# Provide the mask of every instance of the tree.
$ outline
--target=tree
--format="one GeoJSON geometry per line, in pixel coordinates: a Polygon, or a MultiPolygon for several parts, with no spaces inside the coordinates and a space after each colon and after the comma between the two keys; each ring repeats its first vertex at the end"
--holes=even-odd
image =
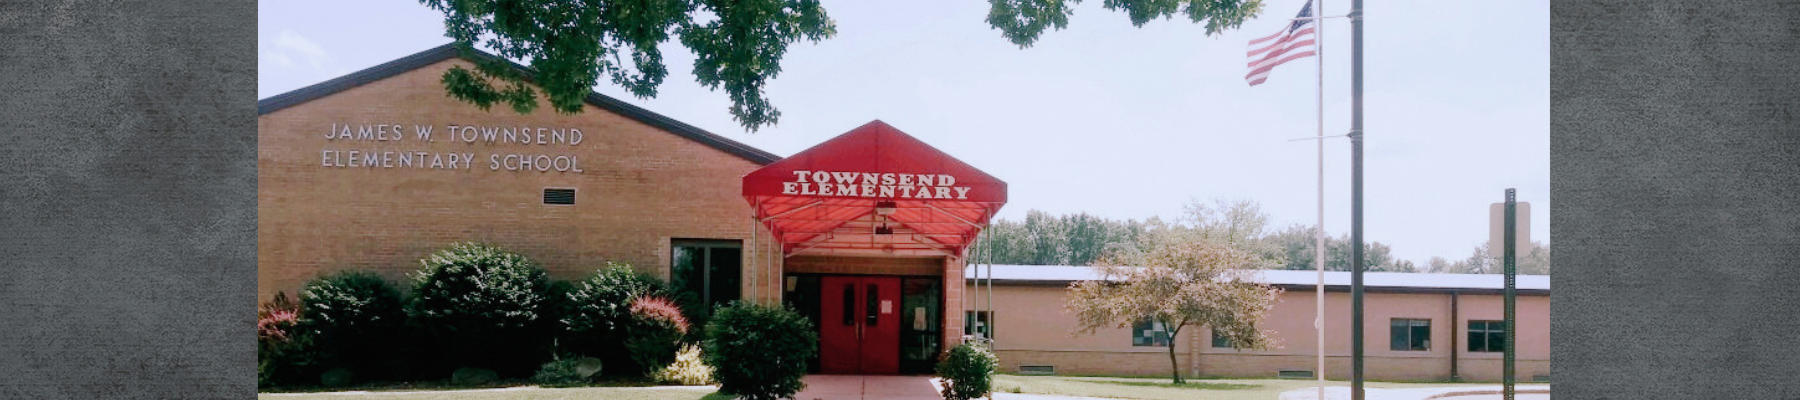
{"type": "MultiPolygon", "coordinates": [[[[1497,252],[1490,252],[1489,246],[1485,243],[1474,248],[1470,257],[1464,260],[1460,260],[1446,266],[1443,271],[1436,272],[1479,274],[1504,274],[1502,255],[1497,252]]],[[[1515,266],[1518,274],[1541,275],[1550,275],[1550,251],[1549,247],[1539,242],[1534,242],[1518,244],[1515,256],[1515,266]]]]}
{"type": "Polygon", "coordinates": [[[1029,210],[1024,221],[996,220],[988,228],[979,245],[990,252],[991,262],[998,264],[1037,265],[1089,265],[1106,254],[1113,247],[1124,245],[1135,245],[1138,235],[1143,233],[1147,225],[1134,220],[1121,221],[1102,218],[1084,213],[1054,216],[1039,210],[1029,210]]]}
{"type": "MultiPolygon", "coordinates": [[[[1226,29],[1235,29],[1248,19],[1257,15],[1262,9],[1261,0],[1104,0],[1104,6],[1109,10],[1126,12],[1134,27],[1141,27],[1150,20],[1157,18],[1169,19],[1179,12],[1195,23],[1204,23],[1208,35],[1218,34],[1226,29]]],[[[1071,7],[1081,0],[990,0],[991,8],[986,21],[993,27],[1002,31],[1004,37],[1022,48],[1031,47],[1046,28],[1064,29],[1074,9],[1071,7]]]]}
{"type": "MultiPolygon", "coordinates": [[[[1315,264],[1317,243],[1316,238],[1318,229],[1314,226],[1296,224],[1266,236],[1269,245],[1281,254],[1282,269],[1293,270],[1312,270],[1318,268],[1315,264]]],[[[1385,272],[1417,272],[1417,267],[1411,261],[1393,259],[1390,246],[1377,241],[1364,244],[1364,263],[1366,271],[1385,272]]],[[[1326,236],[1325,269],[1335,271],[1349,271],[1352,267],[1351,243],[1347,234],[1336,237],[1326,236]]]]}
{"type": "Polygon", "coordinates": [[[1274,346],[1272,334],[1261,329],[1265,317],[1281,292],[1278,288],[1249,280],[1247,272],[1264,267],[1270,260],[1219,238],[1208,238],[1191,231],[1166,230],[1152,235],[1144,249],[1129,249],[1096,267],[1104,280],[1073,283],[1067,309],[1078,317],[1078,333],[1089,334],[1103,328],[1127,328],[1140,321],[1155,321],[1167,328],[1170,340],[1169,353],[1173,383],[1184,383],[1175,354],[1180,332],[1188,326],[1209,326],[1226,336],[1234,348],[1266,348],[1274,346]]]}
{"type": "MultiPolygon", "coordinates": [[[[585,98],[602,75],[641,98],[653,97],[667,74],[658,45],[669,40],[671,32],[680,36],[680,42],[697,56],[693,71],[699,83],[711,89],[725,88],[733,103],[730,110],[735,120],[751,131],[778,122],[780,113],[764,97],[764,84],[781,73],[780,61],[788,45],[802,39],[818,42],[835,34],[835,24],[816,0],[652,0],[591,2],[562,0],[420,0],[423,4],[445,14],[446,35],[454,39],[457,47],[468,55],[478,41],[507,59],[529,60],[534,74],[528,78],[539,86],[558,113],[580,113],[585,98]]],[[[517,113],[530,113],[537,105],[537,92],[526,84],[527,78],[501,60],[481,60],[473,71],[454,66],[441,78],[449,95],[485,109],[498,102],[508,103],[517,113]]]]}

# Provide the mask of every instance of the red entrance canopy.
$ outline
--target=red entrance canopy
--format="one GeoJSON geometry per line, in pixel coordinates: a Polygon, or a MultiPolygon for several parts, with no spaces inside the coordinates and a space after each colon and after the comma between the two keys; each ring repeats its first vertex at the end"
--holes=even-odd
{"type": "Polygon", "coordinates": [[[748,174],[743,179],[743,194],[753,207],[756,219],[769,227],[783,246],[783,253],[844,254],[960,255],[1006,201],[1006,184],[878,120],[748,174]]]}

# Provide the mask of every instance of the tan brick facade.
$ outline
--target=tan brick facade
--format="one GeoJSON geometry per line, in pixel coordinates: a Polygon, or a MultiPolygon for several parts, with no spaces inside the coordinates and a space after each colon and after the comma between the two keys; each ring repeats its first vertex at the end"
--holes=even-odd
{"type": "MultiPolygon", "coordinates": [[[[1501,381],[1501,353],[1469,352],[1465,339],[1469,320],[1502,320],[1502,296],[1487,294],[1459,294],[1455,324],[1450,324],[1451,295],[1443,293],[1402,293],[1371,291],[1365,299],[1365,378],[1386,381],[1450,381],[1451,351],[1455,352],[1462,381],[1493,382],[1501,381]],[[1430,319],[1431,342],[1427,351],[1398,351],[1390,349],[1389,322],[1393,318],[1430,319]]],[[[1057,373],[1160,376],[1169,374],[1170,363],[1166,347],[1133,346],[1129,327],[1102,329],[1090,334],[1076,333],[1076,318],[1065,310],[1067,291],[1063,285],[1001,285],[993,287],[996,346],[1004,371],[1017,372],[1020,366],[1054,366],[1057,373]]],[[[1267,318],[1265,328],[1277,331],[1278,348],[1266,350],[1241,350],[1211,347],[1210,331],[1203,327],[1189,327],[1180,332],[1175,356],[1188,376],[1265,378],[1278,376],[1280,371],[1316,371],[1315,293],[1310,290],[1284,292],[1267,318]]],[[[1518,298],[1517,377],[1522,382],[1549,375],[1549,296],[1529,295],[1518,298]]],[[[1348,379],[1350,370],[1350,300],[1348,292],[1327,292],[1326,307],[1327,379],[1348,379]]],[[[971,288],[976,309],[984,305],[987,288],[971,288]]]]}
{"type": "MultiPolygon", "coordinates": [[[[673,241],[683,239],[734,240],[742,243],[742,297],[767,302],[780,302],[784,272],[942,276],[946,310],[961,309],[962,264],[959,257],[875,257],[801,256],[785,260],[766,229],[753,223],[751,207],[742,196],[742,177],[777,157],[719,138],[696,140],[692,131],[674,132],[668,128],[692,129],[649,113],[587,104],[581,114],[558,114],[543,102],[534,113],[520,115],[501,103],[486,111],[446,96],[439,80],[447,68],[474,66],[445,48],[427,51],[312,87],[259,101],[258,134],[258,299],[266,301],[280,291],[294,297],[305,282],[327,272],[348,269],[373,270],[404,288],[422,258],[455,242],[472,241],[494,244],[535,259],[556,279],[580,279],[611,260],[629,264],[642,271],[668,280],[673,241]],[[574,189],[574,205],[545,204],[545,189],[574,189]],[[519,161],[536,159],[528,168],[519,161]]],[[[944,312],[945,346],[959,342],[963,315],[959,312],[944,312]]]]}
{"type": "Polygon", "coordinates": [[[293,295],[303,282],[324,272],[351,268],[375,270],[396,280],[417,269],[420,258],[455,241],[486,241],[537,259],[554,277],[568,279],[583,276],[611,259],[666,278],[673,238],[743,240],[746,258],[760,260],[750,240],[751,210],[739,194],[739,177],[758,167],[757,163],[588,104],[580,115],[557,114],[544,103],[535,113],[521,115],[500,104],[487,112],[447,97],[438,81],[443,71],[453,65],[471,66],[466,60],[451,59],[260,116],[258,120],[259,160],[259,291],[264,300],[279,290],[293,295]],[[449,125],[531,128],[574,129],[582,131],[581,142],[572,145],[468,142],[447,132],[449,125]],[[325,167],[350,151],[388,153],[473,154],[474,161],[453,169],[402,167],[390,159],[387,167],[325,167]],[[575,156],[582,172],[492,170],[495,155],[535,154],[575,156]],[[325,138],[334,124],[358,130],[364,125],[385,124],[401,126],[400,140],[350,140],[325,138]],[[575,188],[575,205],[543,205],[544,188],[575,188]],[[417,139],[414,126],[433,126],[431,141],[417,139]]]}

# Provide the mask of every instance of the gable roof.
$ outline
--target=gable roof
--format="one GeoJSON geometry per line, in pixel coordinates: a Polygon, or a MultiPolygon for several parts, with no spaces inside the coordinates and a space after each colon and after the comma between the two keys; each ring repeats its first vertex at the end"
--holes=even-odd
{"type": "MultiPolygon", "coordinates": [[[[345,90],[391,77],[453,58],[461,58],[453,43],[443,45],[323,82],[259,100],[257,105],[259,116],[291,107],[345,90]]],[[[675,120],[670,118],[598,93],[591,92],[585,99],[586,103],[648,125],[703,144],[761,165],[768,165],[782,158],[776,155],[675,120]]],[[[528,82],[532,79],[532,69],[509,60],[501,59],[525,75],[528,82]]],[[[485,59],[500,59],[476,48],[473,55],[485,59]]]]}

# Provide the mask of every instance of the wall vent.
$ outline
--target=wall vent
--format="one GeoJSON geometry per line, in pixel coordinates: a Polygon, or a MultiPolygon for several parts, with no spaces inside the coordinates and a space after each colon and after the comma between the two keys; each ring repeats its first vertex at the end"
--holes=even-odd
{"type": "Polygon", "coordinates": [[[543,195],[543,203],[557,205],[571,205],[575,204],[575,189],[557,188],[545,188],[543,195]]]}
{"type": "Polygon", "coordinates": [[[1021,374],[1035,374],[1048,375],[1055,374],[1055,367],[1047,365],[1022,365],[1018,367],[1021,374]]]}
{"type": "Polygon", "coordinates": [[[1311,378],[1314,376],[1312,370],[1281,370],[1277,372],[1279,378],[1311,378]]]}

